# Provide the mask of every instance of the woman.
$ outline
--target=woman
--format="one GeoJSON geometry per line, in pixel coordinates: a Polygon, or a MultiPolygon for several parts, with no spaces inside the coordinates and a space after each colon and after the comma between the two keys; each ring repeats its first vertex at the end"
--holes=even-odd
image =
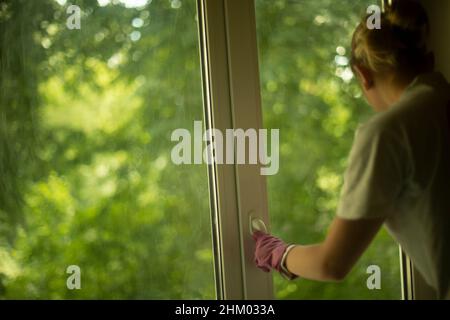
{"type": "Polygon", "coordinates": [[[260,232],[253,234],[256,242],[255,259],[257,266],[266,271],[274,269],[291,278],[301,277],[321,281],[339,281],[345,277],[371,242],[383,224],[407,253],[430,286],[436,289],[439,298],[448,298],[450,281],[450,92],[450,86],[441,74],[433,71],[434,63],[432,54],[428,52],[426,42],[429,26],[425,10],[417,3],[410,0],[397,0],[381,14],[381,29],[369,29],[364,18],[355,31],[352,42],[352,67],[367,100],[377,113],[372,119],[357,128],[336,216],[323,243],[311,245],[288,245],[276,237],[260,232]]]}

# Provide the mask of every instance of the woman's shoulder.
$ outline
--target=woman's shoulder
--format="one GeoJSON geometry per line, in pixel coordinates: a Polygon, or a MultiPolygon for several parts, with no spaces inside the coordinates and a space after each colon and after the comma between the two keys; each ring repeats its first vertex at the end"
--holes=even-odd
{"type": "Polygon", "coordinates": [[[359,125],[357,129],[357,135],[366,137],[366,139],[370,139],[381,136],[387,136],[394,135],[404,126],[403,121],[403,117],[399,115],[399,112],[393,112],[390,110],[384,112],[375,114],[369,119],[365,122],[359,125]]]}
{"type": "Polygon", "coordinates": [[[443,76],[439,73],[432,73],[420,76],[414,80],[412,84],[407,88],[401,98],[389,110],[382,112],[376,114],[360,126],[361,129],[372,134],[387,132],[394,134],[400,134],[410,130],[426,130],[428,126],[432,125],[441,115],[442,108],[445,108],[450,100],[450,86],[443,76]]]}

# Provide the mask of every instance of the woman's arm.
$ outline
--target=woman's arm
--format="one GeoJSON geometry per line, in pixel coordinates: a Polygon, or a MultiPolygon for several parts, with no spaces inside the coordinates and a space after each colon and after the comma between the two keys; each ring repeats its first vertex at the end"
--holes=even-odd
{"type": "Polygon", "coordinates": [[[286,266],[288,270],[294,274],[307,279],[323,281],[340,281],[346,276],[371,242],[381,227],[385,219],[384,218],[353,220],[348,220],[337,217],[333,221],[327,236],[324,242],[320,244],[304,246],[299,245],[290,250],[286,258],[286,266]]]}

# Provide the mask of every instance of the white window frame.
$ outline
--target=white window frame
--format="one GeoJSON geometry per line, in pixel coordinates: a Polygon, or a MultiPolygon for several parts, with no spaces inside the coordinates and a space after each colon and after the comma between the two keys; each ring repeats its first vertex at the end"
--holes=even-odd
{"type": "MultiPolygon", "coordinates": [[[[227,129],[261,129],[262,125],[256,33],[255,8],[253,0],[197,0],[198,8],[201,59],[203,80],[206,129],[219,129],[222,133],[227,129]]],[[[253,262],[254,242],[251,236],[249,225],[250,216],[259,217],[269,226],[266,184],[265,177],[260,174],[260,165],[249,165],[213,164],[209,166],[214,253],[216,270],[217,299],[273,299],[273,290],[272,275],[259,270],[253,262]]]]}

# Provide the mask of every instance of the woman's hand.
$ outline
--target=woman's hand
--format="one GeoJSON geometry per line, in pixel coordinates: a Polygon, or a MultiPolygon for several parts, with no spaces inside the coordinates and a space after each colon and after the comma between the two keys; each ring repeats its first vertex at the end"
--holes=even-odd
{"type": "Polygon", "coordinates": [[[274,236],[265,233],[260,231],[256,231],[253,235],[253,239],[254,239],[256,243],[254,259],[257,266],[259,268],[266,272],[270,272],[271,269],[274,269],[289,279],[293,279],[297,277],[288,271],[283,265],[284,260],[285,256],[289,250],[290,246],[280,239],[274,236]]]}
{"type": "Polygon", "coordinates": [[[301,245],[288,245],[280,239],[271,235],[258,231],[253,234],[253,237],[256,242],[255,255],[255,262],[258,267],[266,272],[275,269],[288,279],[293,279],[299,276],[312,280],[325,281],[341,281],[348,273],[373,239],[385,220],[384,218],[352,220],[348,220],[340,218],[335,218],[331,226],[327,236],[323,243],[305,246],[301,245]]]}

